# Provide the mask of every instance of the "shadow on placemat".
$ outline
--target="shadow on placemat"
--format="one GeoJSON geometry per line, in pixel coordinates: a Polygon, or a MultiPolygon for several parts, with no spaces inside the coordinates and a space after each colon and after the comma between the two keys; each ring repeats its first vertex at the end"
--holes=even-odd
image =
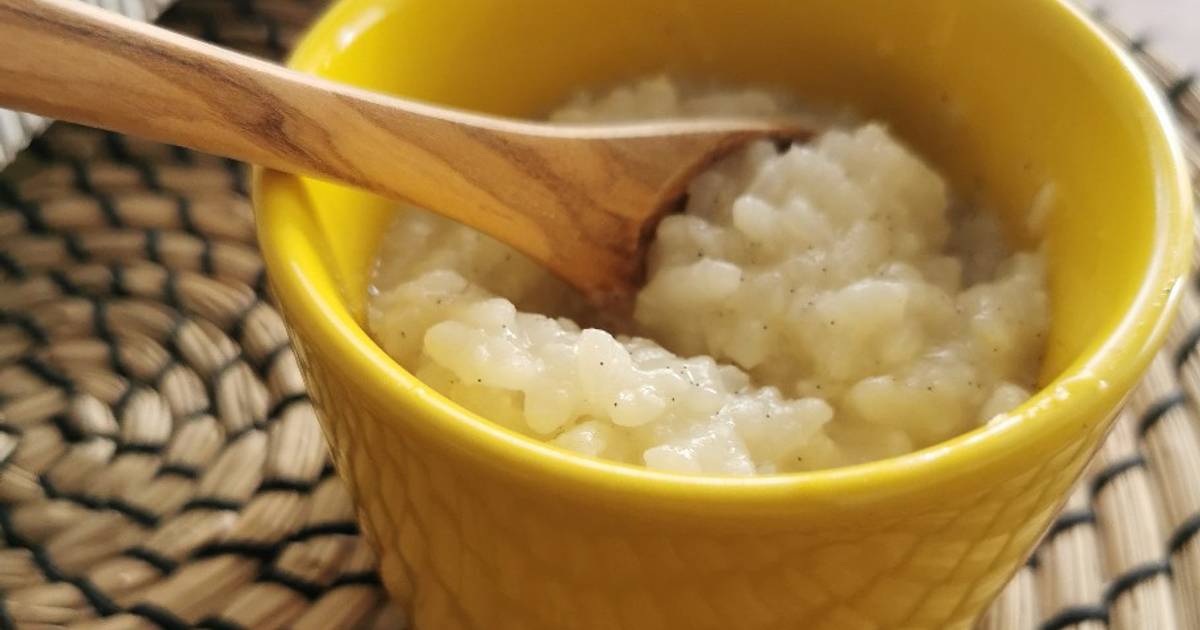
{"type": "MultiPolygon", "coordinates": [[[[373,554],[358,533],[352,503],[332,470],[279,315],[267,297],[241,165],[212,156],[68,125],[58,125],[0,177],[0,575],[0,628],[65,626],[80,621],[97,628],[391,628],[403,625],[380,591],[373,554]]],[[[1181,320],[1086,477],[1028,565],[1022,569],[980,625],[987,628],[1200,628],[1200,419],[1194,402],[1200,394],[1200,295],[1194,282],[1186,293],[1181,320]]],[[[265,57],[279,58],[322,3],[315,0],[186,0],[166,17],[167,26],[265,57]]],[[[1127,42],[1168,93],[1190,138],[1200,139],[1200,98],[1189,77],[1177,75],[1140,51],[1145,42],[1127,42]]]]}

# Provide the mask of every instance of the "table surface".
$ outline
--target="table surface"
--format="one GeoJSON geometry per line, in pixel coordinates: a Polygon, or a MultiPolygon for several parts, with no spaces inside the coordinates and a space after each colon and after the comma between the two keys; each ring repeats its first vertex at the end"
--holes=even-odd
{"type": "Polygon", "coordinates": [[[1148,43],[1147,49],[1164,59],[1168,59],[1190,72],[1200,72],[1200,0],[1080,0],[1083,5],[1093,10],[1100,10],[1115,24],[1134,37],[1144,38],[1148,43]]]}

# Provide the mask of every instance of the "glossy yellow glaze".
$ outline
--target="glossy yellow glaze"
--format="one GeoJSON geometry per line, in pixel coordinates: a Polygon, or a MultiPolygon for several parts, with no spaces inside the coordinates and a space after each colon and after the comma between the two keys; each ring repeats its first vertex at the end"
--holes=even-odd
{"type": "Polygon", "coordinates": [[[1126,58],[1065,4],[1051,0],[740,0],[736,3],[675,0],[344,0],[330,11],[298,47],[293,66],[368,87],[452,105],[515,115],[541,113],[577,86],[605,84],[655,72],[785,87],[815,103],[852,106],[864,115],[882,117],[952,177],[958,187],[1001,210],[1015,239],[1029,239],[1025,213],[1047,184],[1050,215],[1046,225],[1054,320],[1041,393],[1000,423],[912,455],[847,469],[750,479],[680,477],[579,457],[499,429],[424,387],[382,352],[361,327],[369,266],[391,204],[353,190],[273,173],[258,173],[255,189],[261,246],[338,466],[357,499],[365,529],[381,551],[384,582],[424,630],[919,628],[967,628],[1029,552],[1109,426],[1111,415],[1161,341],[1187,263],[1192,231],[1184,167],[1163,107],[1126,58]]]}

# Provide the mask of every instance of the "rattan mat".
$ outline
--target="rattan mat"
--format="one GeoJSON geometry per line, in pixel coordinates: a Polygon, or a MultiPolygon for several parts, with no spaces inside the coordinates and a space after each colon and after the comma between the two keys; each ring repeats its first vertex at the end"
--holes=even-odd
{"type": "MultiPolygon", "coordinates": [[[[404,624],[380,591],[373,554],[357,532],[352,504],[332,470],[280,318],[266,295],[241,165],[211,156],[68,125],[57,125],[0,176],[0,629],[82,626],[109,628],[395,628],[404,624]]],[[[1178,325],[1083,482],[1037,551],[982,622],[986,628],[1200,628],[1200,297],[1200,283],[1190,284],[1178,325]]],[[[263,56],[280,57],[321,4],[318,0],[185,0],[164,18],[167,26],[263,56]]],[[[1144,52],[1144,43],[1124,40],[1163,86],[1190,140],[1200,140],[1200,90],[1144,52]]]]}

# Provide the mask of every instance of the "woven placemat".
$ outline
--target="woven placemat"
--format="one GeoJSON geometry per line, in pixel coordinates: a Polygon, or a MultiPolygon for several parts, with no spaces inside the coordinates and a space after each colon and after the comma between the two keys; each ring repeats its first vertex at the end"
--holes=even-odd
{"type": "MultiPolygon", "coordinates": [[[[396,628],[404,624],[379,587],[373,555],[355,526],[353,506],[331,467],[279,316],[266,295],[241,165],[195,152],[68,125],[58,125],[0,176],[0,628],[396,628]]],[[[1200,284],[1190,285],[1181,320],[1087,476],[1038,550],[981,623],[985,628],[1200,628],[1200,406],[1200,284]]],[[[167,26],[263,56],[279,57],[322,3],[318,0],[184,0],[164,18],[167,26]]],[[[1165,88],[1190,139],[1200,140],[1200,97],[1190,76],[1180,76],[1144,53],[1144,42],[1126,42],[1165,88]]]]}

